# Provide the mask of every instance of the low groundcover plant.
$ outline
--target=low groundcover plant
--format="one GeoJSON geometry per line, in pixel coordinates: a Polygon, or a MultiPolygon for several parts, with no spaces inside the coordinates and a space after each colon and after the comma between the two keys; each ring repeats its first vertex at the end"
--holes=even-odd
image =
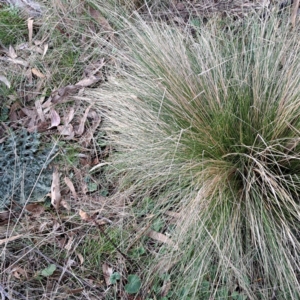
{"type": "MultiPolygon", "coordinates": [[[[104,127],[115,151],[110,157],[111,163],[107,171],[114,179],[118,178],[118,192],[133,200],[136,206],[148,196],[156,203],[151,213],[157,216],[171,210],[181,215],[171,236],[174,243],[171,247],[163,244],[157,256],[158,264],[152,263],[144,277],[150,281],[155,272],[165,272],[171,275],[170,299],[276,299],[300,299],[299,273],[300,181],[300,50],[298,29],[290,30],[287,20],[271,16],[264,20],[254,16],[244,20],[240,24],[220,27],[218,21],[213,20],[194,29],[192,33],[186,29],[155,22],[147,23],[136,16],[134,21],[123,20],[123,26],[127,28],[119,33],[123,43],[121,51],[114,50],[122,66],[118,71],[121,76],[110,80],[106,87],[86,92],[98,105],[105,118],[104,127]]],[[[145,224],[150,220],[145,217],[145,224]]]]}

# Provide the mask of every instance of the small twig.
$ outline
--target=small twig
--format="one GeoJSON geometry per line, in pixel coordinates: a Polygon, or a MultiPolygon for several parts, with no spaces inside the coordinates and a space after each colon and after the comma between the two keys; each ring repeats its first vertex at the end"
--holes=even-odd
{"type": "Polygon", "coordinates": [[[6,296],[8,299],[8,294],[5,290],[1,284],[0,283],[0,287],[1,299],[4,300],[5,300],[6,296]]]}
{"type": "Polygon", "coordinates": [[[292,26],[294,29],[296,25],[296,20],[299,7],[300,1],[300,0],[294,0],[292,10],[291,20],[292,26]]]}

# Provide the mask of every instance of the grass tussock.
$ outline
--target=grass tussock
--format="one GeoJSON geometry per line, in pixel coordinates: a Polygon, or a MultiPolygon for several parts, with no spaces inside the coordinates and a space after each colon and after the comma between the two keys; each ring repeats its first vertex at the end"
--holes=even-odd
{"type": "Polygon", "coordinates": [[[133,201],[133,206],[138,207],[147,196],[155,203],[148,216],[139,224],[140,228],[147,225],[153,216],[159,217],[169,210],[181,214],[171,235],[175,245],[168,248],[164,244],[156,254],[159,264],[152,263],[144,278],[151,282],[156,271],[170,275],[171,287],[168,293],[169,299],[276,299],[300,299],[299,262],[300,246],[299,237],[300,143],[300,47],[298,30],[290,31],[288,20],[271,17],[266,21],[255,17],[245,20],[237,26],[232,25],[220,28],[217,21],[211,20],[208,24],[199,26],[192,36],[183,28],[171,27],[154,22],[148,25],[137,16],[134,24],[123,19],[124,30],[120,31],[118,36],[123,42],[122,50],[115,52],[123,67],[118,70],[120,76],[111,79],[107,87],[86,93],[96,101],[105,115],[105,129],[115,150],[109,169],[112,178],[119,178],[118,194],[124,194],[133,201]]]}

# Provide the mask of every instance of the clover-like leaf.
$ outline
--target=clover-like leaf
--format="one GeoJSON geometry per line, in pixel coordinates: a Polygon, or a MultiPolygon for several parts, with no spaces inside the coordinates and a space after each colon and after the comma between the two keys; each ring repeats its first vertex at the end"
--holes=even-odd
{"type": "Polygon", "coordinates": [[[128,282],[125,286],[125,291],[129,294],[134,294],[138,292],[141,286],[141,282],[140,278],[136,275],[128,275],[128,282]]]}
{"type": "Polygon", "coordinates": [[[119,279],[120,281],[121,275],[117,272],[113,272],[115,273],[111,274],[110,278],[110,282],[111,284],[115,284],[119,279]]]}
{"type": "Polygon", "coordinates": [[[43,269],[40,274],[45,277],[49,277],[49,276],[53,275],[53,274],[56,269],[56,265],[54,264],[50,264],[47,268],[43,269]]]}

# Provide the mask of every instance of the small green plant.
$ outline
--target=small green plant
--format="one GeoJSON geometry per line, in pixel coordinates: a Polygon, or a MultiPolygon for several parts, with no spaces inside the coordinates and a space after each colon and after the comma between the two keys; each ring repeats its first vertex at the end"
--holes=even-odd
{"type": "Polygon", "coordinates": [[[43,269],[40,273],[40,275],[44,277],[48,277],[52,275],[54,274],[52,273],[54,273],[56,269],[56,265],[54,264],[50,264],[47,268],[43,269]]]}
{"type": "Polygon", "coordinates": [[[26,21],[20,16],[20,12],[15,8],[10,6],[0,6],[0,42],[5,46],[12,45],[25,39],[28,31],[26,21]]]}
{"type": "Polygon", "coordinates": [[[116,284],[118,280],[119,281],[121,278],[121,277],[120,273],[116,272],[115,272],[110,276],[110,280],[111,284],[116,284]]]}
{"type": "Polygon", "coordinates": [[[36,273],[34,278],[37,280],[43,280],[41,279],[46,278],[52,276],[57,268],[55,264],[51,264],[49,265],[45,268],[41,270],[36,273]]]}
{"type": "Polygon", "coordinates": [[[139,258],[147,253],[146,252],[146,251],[144,247],[142,246],[138,246],[140,247],[137,247],[131,250],[130,253],[129,253],[132,258],[139,258]]]}
{"type": "Polygon", "coordinates": [[[141,281],[139,277],[137,275],[133,274],[134,275],[128,275],[127,282],[127,284],[125,286],[125,291],[129,294],[135,294],[140,290],[141,286],[141,281]]]}
{"type": "Polygon", "coordinates": [[[151,227],[154,231],[160,232],[160,231],[163,227],[164,226],[164,222],[161,218],[157,218],[159,219],[156,219],[153,223],[151,227]]]}
{"type": "Polygon", "coordinates": [[[102,264],[102,259],[109,257],[114,258],[115,254],[117,251],[114,245],[120,245],[121,237],[125,239],[127,235],[126,232],[122,232],[120,228],[115,228],[111,227],[107,229],[107,236],[95,229],[90,231],[81,242],[78,246],[78,251],[82,254],[85,261],[86,268],[87,266],[91,271],[95,271],[98,275],[98,266],[102,264]]]}
{"type": "Polygon", "coordinates": [[[52,79],[55,82],[63,82],[66,84],[73,83],[77,83],[74,81],[78,81],[82,74],[84,67],[81,62],[79,56],[80,58],[80,46],[75,46],[69,42],[63,42],[63,37],[60,37],[62,44],[58,45],[58,48],[51,55],[56,55],[57,59],[53,62],[53,69],[57,69],[52,79]],[[76,50],[69,50],[73,48],[76,50]],[[55,68],[54,66],[55,63],[55,68]]]}
{"type": "Polygon", "coordinates": [[[9,116],[9,109],[8,107],[4,105],[0,110],[0,122],[4,122],[8,120],[9,116]]]}
{"type": "Polygon", "coordinates": [[[1,103],[0,112],[0,120],[3,122],[7,121],[9,117],[10,106],[11,104],[8,96],[13,93],[12,90],[14,89],[10,88],[9,88],[1,82],[0,85],[0,100],[2,104],[1,103]]]}
{"type": "Polygon", "coordinates": [[[71,166],[77,166],[79,161],[78,154],[80,151],[80,147],[76,145],[68,144],[65,142],[61,142],[60,141],[59,146],[64,149],[64,154],[63,159],[71,166]]]}

